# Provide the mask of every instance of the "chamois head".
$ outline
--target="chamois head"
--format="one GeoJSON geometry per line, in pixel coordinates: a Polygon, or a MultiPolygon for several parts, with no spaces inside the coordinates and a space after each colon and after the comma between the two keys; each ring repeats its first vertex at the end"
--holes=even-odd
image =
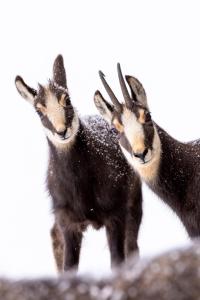
{"type": "Polygon", "coordinates": [[[95,105],[104,118],[112,125],[116,128],[119,133],[120,140],[120,144],[125,155],[129,161],[136,166],[145,165],[153,161],[156,156],[157,158],[157,151],[160,146],[157,131],[153,121],[152,121],[150,112],[148,107],[146,95],[145,91],[141,83],[135,78],[131,76],[125,76],[126,80],[130,88],[131,94],[129,93],[121,71],[120,64],[117,65],[119,81],[124,99],[124,103],[119,102],[115,95],[106,81],[104,75],[100,70],[99,74],[102,82],[113,103],[113,106],[105,100],[99,91],[96,91],[94,98],[95,105]]]}
{"type": "Polygon", "coordinates": [[[21,77],[17,76],[15,80],[16,87],[21,96],[27,100],[28,102],[32,104],[39,116],[44,127],[47,136],[50,141],[55,145],[59,147],[60,146],[68,145],[72,141],[74,137],[77,132],[79,124],[77,114],[72,105],[70,99],[67,87],[66,76],[62,55],[58,55],[54,62],[53,69],[53,79],[49,81],[47,86],[43,86],[39,84],[37,91],[27,85],[21,77]]]}

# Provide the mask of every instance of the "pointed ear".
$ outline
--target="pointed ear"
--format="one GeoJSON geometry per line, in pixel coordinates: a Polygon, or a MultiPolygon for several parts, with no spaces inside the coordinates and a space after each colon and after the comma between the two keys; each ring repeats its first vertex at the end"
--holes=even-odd
{"type": "Polygon", "coordinates": [[[95,105],[100,113],[106,121],[107,121],[110,125],[113,118],[114,108],[114,106],[107,102],[103,97],[99,91],[96,91],[94,97],[94,101],[95,105]]]}
{"type": "Polygon", "coordinates": [[[60,86],[66,89],[67,88],[66,75],[65,69],[64,67],[64,63],[62,55],[58,55],[54,62],[53,69],[53,81],[59,85],[60,86]]]}
{"type": "Polygon", "coordinates": [[[33,105],[34,104],[35,96],[37,95],[37,91],[34,89],[28,86],[20,76],[17,76],[15,79],[15,84],[17,89],[21,96],[31,104],[33,105]]]}
{"type": "Polygon", "coordinates": [[[132,76],[130,76],[126,75],[125,77],[128,84],[131,90],[132,97],[134,101],[138,101],[141,105],[147,108],[148,108],[148,106],[146,94],[144,89],[142,85],[139,80],[132,76]]]}

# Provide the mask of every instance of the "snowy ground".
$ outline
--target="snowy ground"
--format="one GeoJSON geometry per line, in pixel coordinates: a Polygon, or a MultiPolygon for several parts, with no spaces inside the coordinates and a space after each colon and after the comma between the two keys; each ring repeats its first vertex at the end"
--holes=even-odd
{"type": "MultiPolygon", "coordinates": [[[[200,69],[200,37],[199,1],[149,0],[97,1],[92,0],[54,1],[27,1],[23,0],[13,1],[9,0],[0,3],[0,25],[1,47],[0,63],[1,97],[0,124],[1,132],[0,165],[0,235],[1,239],[0,260],[0,275],[19,277],[52,276],[56,274],[50,245],[49,230],[53,221],[50,208],[50,201],[45,190],[45,176],[48,153],[46,141],[38,119],[31,107],[20,98],[14,87],[14,79],[17,74],[21,74],[29,84],[36,87],[38,81],[44,84],[50,76],[53,60],[58,53],[63,53],[72,100],[81,114],[96,113],[92,100],[94,92],[97,88],[103,90],[97,73],[100,68],[106,73],[114,89],[119,93],[116,71],[116,63],[120,61],[124,71],[137,77],[141,80],[147,92],[149,103],[154,120],[171,134],[181,140],[186,141],[199,137],[200,69]]],[[[139,237],[139,243],[142,256],[151,255],[189,242],[186,233],[176,216],[154,195],[144,186],[144,215],[139,237]]],[[[80,273],[90,273],[98,276],[109,273],[109,257],[104,230],[97,232],[90,229],[85,235],[80,264],[80,273]]]]}

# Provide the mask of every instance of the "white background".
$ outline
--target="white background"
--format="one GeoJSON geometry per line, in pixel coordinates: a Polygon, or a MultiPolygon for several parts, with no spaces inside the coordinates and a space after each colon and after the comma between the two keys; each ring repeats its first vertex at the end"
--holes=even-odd
{"type": "MultiPolygon", "coordinates": [[[[45,190],[45,177],[48,153],[45,137],[38,118],[29,104],[18,95],[14,85],[14,77],[19,73],[32,87],[37,87],[37,82],[45,83],[51,75],[53,61],[57,54],[63,53],[72,101],[81,114],[96,113],[93,101],[93,94],[97,88],[103,90],[96,71],[102,69],[120,98],[120,93],[116,73],[116,63],[120,60],[124,73],[138,77],[146,89],[150,108],[155,121],[172,135],[182,141],[192,140],[199,136],[200,67],[200,9],[198,0],[163,1],[159,0],[119,1],[111,0],[31,1],[20,0],[14,1],[7,0],[0,3],[0,84],[1,89],[0,112],[0,134],[1,138],[0,161],[0,276],[24,277],[51,276],[56,274],[50,243],[49,232],[53,219],[51,213],[50,201],[45,190]]],[[[144,216],[139,236],[141,256],[153,255],[171,248],[188,243],[188,237],[176,216],[144,186],[144,216]]],[[[109,272],[109,256],[104,231],[97,232],[90,229],[85,235],[80,264],[80,273],[88,273],[100,276],[109,272]]]]}

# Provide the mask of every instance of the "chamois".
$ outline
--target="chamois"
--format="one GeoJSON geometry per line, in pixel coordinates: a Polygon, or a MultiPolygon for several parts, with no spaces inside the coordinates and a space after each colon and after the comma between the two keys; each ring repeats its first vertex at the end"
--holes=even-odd
{"type": "Polygon", "coordinates": [[[119,135],[119,143],[124,154],[130,164],[139,175],[146,183],[164,202],[168,204],[179,217],[186,229],[188,234],[191,238],[200,236],[200,140],[187,143],[180,142],[173,138],[152,120],[148,105],[145,91],[141,83],[135,78],[131,76],[125,76],[126,80],[130,88],[131,94],[130,95],[121,71],[120,65],[118,63],[118,75],[125,103],[120,103],[106,81],[104,74],[100,71],[100,78],[114,105],[110,105],[102,96],[98,90],[95,94],[94,101],[101,114],[113,124],[118,131],[119,135]]]}
{"type": "Polygon", "coordinates": [[[52,199],[55,218],[55,224],[52,230],[53,247],[57,265],[59,272],[77,269],[78,265],[83,231],[91,224],[96,230],[105,225],[110,252],[112,267],[120,263],[131,253],[138,250],[137,240],[142,214],[142,196],[140,179],[129,165],[124,157],[118,144],[117,132],[111,129],[102,117],[96,116],[90,116],[86,118],[80,118],[71,102],[67,86],[66,75],[62,56],[60,54],[55,60],[53,67],[53,80],[49,80],[48,85],[44,86],[40,85],[37,91],[28,86],[21,77],[17,76],[15,82],[18,92],[33,105],[40,118],[46,133],[49,149],[49,163],[47,177],[47,188],[52,199]]]}

